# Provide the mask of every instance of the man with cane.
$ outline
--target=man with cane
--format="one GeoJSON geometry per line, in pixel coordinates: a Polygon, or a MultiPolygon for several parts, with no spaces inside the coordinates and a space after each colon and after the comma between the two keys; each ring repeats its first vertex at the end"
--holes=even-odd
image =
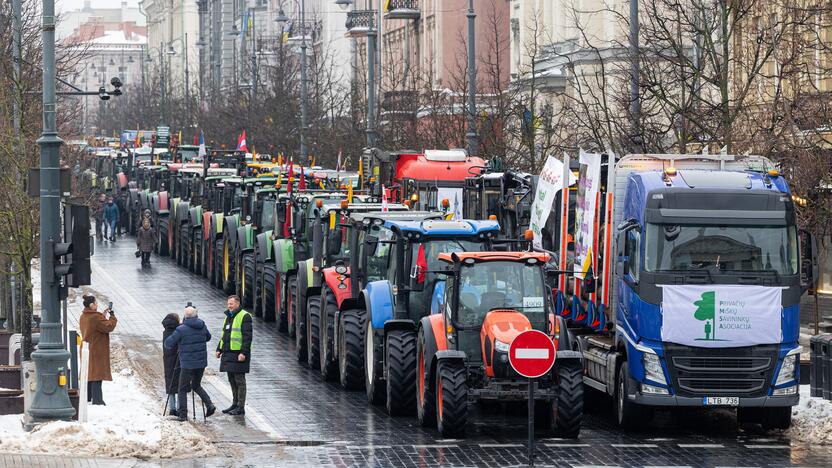
{"type": "Polygon", "coordinates": [[[165,348],[171,349],[178,345],[179,349],[179,363],[180,371],[178,391],[178,416],[180,421],[187,421],[187,393],[192,390],[199,395],[206,408],[205,417],[213,415],[216,409],[207,393],[201,386],[201,381],[207,362],[207,342],[211,339],[211,335],[204,323],[197,315],[197,309],[190,304],[185,308],[183,323],[177,327],[173,334],[164,341],[165,348]]]}

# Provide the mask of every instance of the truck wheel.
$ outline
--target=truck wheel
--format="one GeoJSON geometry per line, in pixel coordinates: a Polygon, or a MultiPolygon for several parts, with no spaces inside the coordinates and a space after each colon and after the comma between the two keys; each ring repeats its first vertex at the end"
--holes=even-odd
{"type": "Polygon", "coordinates": [[[361,310],[346,310],[340,316],[338,357],[340,381],[342,387],[348,390],[359,389],[364,384],[363,375],[364,356],[362,348],[364,328],[365,312],[361,310]]]}
{"type": "Polygon", "coordinates": [[[420,328],[417,341],[417,385],[416,390],[417,402],[417,417],[420,423],[424,427],[431,427],[436,425],[436,419],[435,398],[432,391],[430,376],[426,374],[427,365],[424,347],[425,341],[424,330],[420,328]]]}
{"type": "Polygon", "coordinates": [[[386,400],[388,413],[393,416],[410,415],[415,411],[416,395],[416,333],[409,330],[391,330],[386,336],[385,360],[387,381],[387,391],[386,400]]]}
{"type": "Polygon", "coordinates": [[[558,389],[557,399],[552,402],[552,429],[557,436],[567,438],[577,438],[580,432],[583,413],[583,373],[580,364],[575,365],[565,365],[557,367],[558,389]]]}
{"type": "Polygon", "coordinates": [[[288,277],[288,290],[286,291],[287,297],[287,313],[291,315],[291,320],[294,326],[295,344],[296,357],[299,363],[305,364],[307,360],[307,346],[305,324],[300,315],[306,315],[300,313],[295,302],[297,290],[297,279],[294,274],[288,277]]]}
{"type": "Polygon", "coordinates": [[[781,429],[789,429],[791,425],[791,407],[777,407],[761,408],[761,424],[764,430],[781,429]]]}
{"type": "Polygon", "coordinates": [[[330,381],[335,380],[338,369],[334,354],[333,343],[334,345],[334,323],[338,308],[336,298],[333,292],[329,288],[325,287],[321,296],[321,314],[319,324],[319,334],[320,338],[319,345],[319,364],[322,377],[324,381],[330,381]]]}
{"type": "Polygon", "coordinates": [[[158,221],[159,236],[158,249],[158,254],[161,256],[168,256],[168,241],[167,236],[169,227],[168,226],[169,219],[165,217],[160,217],[158,221]]]}
{"type": "Polygon", "coordinates": [[[436,418],[438,431],[445,438],[452,438],[464,435],[466,427],[468,414],[468,401],[466,377],[466,370],[464,364],[460,362],[440,361],[437,366],[436,377],[436,418]]]}
{"type": "Polygon", "coordinates": [[[365,387],[366,392],[369,403],[376,405],[383,404],[386,393],[382,379],[380,362],[378,350],[379,347],[376,341],[376,335],[372,325],[372,320],[368,315],[364,338],[364,365],[365,387]]]}
{"type": "Polygon", "coordinates": [[[615,414],[618,425],[624,428],[633,428],[637,423],[639,410],[637,405],[629,401],[627,397],[629,393],[629,372],[627,363],[625,360],[619,368],[618,377],[616,384],[615,404],[614,406],[616,414],[615,414]]]}
{"type": "Polygon", "coordinates": [[[321,309],[321,297],[318,295],[314,295],[307,298],[307,302],[305,324],[305,330],[307,346],[307,364],[310,369],[317,369],[320,363],[319,349],[320,339],[319,335],[320,331],[321,309]]]}

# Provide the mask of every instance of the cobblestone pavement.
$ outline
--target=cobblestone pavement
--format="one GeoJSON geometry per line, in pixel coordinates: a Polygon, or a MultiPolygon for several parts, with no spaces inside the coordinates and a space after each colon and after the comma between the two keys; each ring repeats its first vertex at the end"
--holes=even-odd
{"type": "MultiPolygon", "coordinates": [[[[336,384],[322,383],[319,374],[296,364],[292,342],[271,324],[255,319],[252,370],[248,382],[248,404],[245,422],[226,416],[213,417],[204,424],[226,456],[199,460],[148,461],[88,460],[38,456],[33,466],[355,466],[518,466],[526,463],[526,439],[525,404],[474,410],[466,440],[441,440],[435,431],[421,428],[415,418],[391,418],[380,408],[368,406],[363,392],[344,392],[336,384]]],[[[644,433],[621,432],[612,425],[610,402],[602,398],[587,399],[588,414],[579,440],[559,440],[543,433],[538,436],[537,466],[817,466],[832,466],[832,448],[809,447],[793,442],[779,432],[767,433],[738,429],[733,415],[725,411],[660,413],[644,433]]],[[[139,373],[148,373],[162,383],[160,358],[161,318],[169,312],[180,312],[187,301],[193,301],[215,336],[214,347],[224,308],[224,295],[202,278],[180,268],[168,258],[152,258],[152,268],[142,270],[134,254],[134,239],[121,238],[116,243],[98,242],[93,260],[93,289],[113,302],[120,320],[116,333],[123,344],[141,353],[139,373]]],[[[230,389],[223,375],[209,371],[206,377],[206,389],[222,408],[230,404],[230,389]]],[[[0,456],[0,466],[22,466],[20,456],[0,456]]],[[[70,307],[71,322],[76,321],[81,308],[79,300],[70,307]]],[[[209,367],[217,370],[217,362],[210,358],[209,367]]]]}

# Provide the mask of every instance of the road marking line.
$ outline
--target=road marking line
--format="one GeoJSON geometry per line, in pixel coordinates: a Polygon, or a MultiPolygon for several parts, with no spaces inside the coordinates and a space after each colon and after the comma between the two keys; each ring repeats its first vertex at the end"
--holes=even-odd
{"type": "Polygon", "coordinates": [[[751,449],[789,449],[792,447],[789,445],[762,445],[746,444],[745,447],[751,449]]]}
{"type": "Polygon", "coordinates": [[[645,439],[652,442],[657,442],[672,441],[676,439],[671,438],[648,438],[650,439],[645,439]]]}
{"type": "Polygon", "coordinates": [[[547,447],[562,448],[585,447],[589,447],[589,444],[573,443],[545,443],[544,445],[547,447]]]}
{"type": "Polygon", "coordinates": [[[655,444],[611,444],[611,447],[618,448],[654,448],[659,447],[655,444]]]}
{"type": "Polygon", "coordinates": [[[458,448],[458,445],[454,444],[433,444],[431,445],[412,445],[413,448],[422,448],[426,449],[435,448],[458,448]]]}
{"type": "Polygon", "coordinates": [[[348,446],[350,445],[346,446],[347,449],[360,450],[371,450],[386,449],[390,449],[393,447],[389,445],[376,445],[354,446],[348,446]]]}
{"type": "Polygon", "coordinates": [[[524,446],[522,444],[510,443],[482,443],[477,445],[482,448],[505,448],[520,447],[524,446]]]}
{"type": "Polygon", "coordinates": [[[678,447],[683,448],[724,448],[724,444],[684,444],[680,443],[679,442],[678,447]]]}
{"type": "Polygon", "coordinates": [[[515,350],[515,359],[549,359],[549,349],[544,348],[540,349],[526,348],[519,348],[515,350]]]}
{"type": "Polygon", "coordinates": [[[573,468],[622,468],[618,465],[573,465],[573,468]]]}

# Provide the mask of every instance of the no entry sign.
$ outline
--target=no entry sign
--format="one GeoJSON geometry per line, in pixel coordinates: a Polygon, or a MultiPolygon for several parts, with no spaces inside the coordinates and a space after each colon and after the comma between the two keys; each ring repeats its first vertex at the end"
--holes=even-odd
{"type": "Polygon", "coordinates": [[[529,330],[520,334],[512,341],[509,351],[509,359],[510,363],[516,372],[525,377],[530,378],[537,378],[547,373],[552,367],[555,361],[556,350],[552,339],[543,332],[535,330],[529,330]]]}

